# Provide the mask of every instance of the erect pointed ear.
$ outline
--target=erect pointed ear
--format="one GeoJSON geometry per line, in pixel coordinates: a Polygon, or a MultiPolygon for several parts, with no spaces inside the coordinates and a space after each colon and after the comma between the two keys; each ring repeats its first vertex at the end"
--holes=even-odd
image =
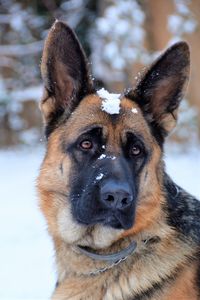
{"type": "Polygon", "coordinates": [[[51,28],[44,45],[41,68],[42,77],[44,82],[45,89],[44,96],[41,103],[41,108],[46,124],[51,123],[52,127],[56,123],[58,118],[64,111],[70,113],[78,104],[81,99],[87,94],[92,93],[93,89],[88,70],[88,64],[84,53],[75,34],[64,22],[56,21],[51,28]]]}
{"type": "Polygon", "coordinates": [[[136,89],[127,91],[126,97],[130,98],[139,104],[146,118],[149,123],[160,143],[162,143],[166,135],[175,127],[177,119],[177,110],[184,93],[188,81],[190,62],[190,54],[188,45],[184,42],[179,42],[168,49],[158,59],[143,76],[136,89]]]}

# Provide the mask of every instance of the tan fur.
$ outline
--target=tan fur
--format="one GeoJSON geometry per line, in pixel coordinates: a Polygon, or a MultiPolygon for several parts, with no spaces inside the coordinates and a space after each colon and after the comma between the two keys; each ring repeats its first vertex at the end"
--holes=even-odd
{"type": "Polygon", "coordinates": [[[174,285],[170,288],[168,290],[166,293],[166,296],[162,299],[165,300],[169,300],[174,299],[178,300],[187,299],[189,300],[190,299],[198,300],[199,299],[199,295],[198,297],[197,293],[194,282],[195,282],[196,278],[196,268],[195,264],[190,264],[192,265],[186,268],[185,269],[176,280],[174,285]]]}

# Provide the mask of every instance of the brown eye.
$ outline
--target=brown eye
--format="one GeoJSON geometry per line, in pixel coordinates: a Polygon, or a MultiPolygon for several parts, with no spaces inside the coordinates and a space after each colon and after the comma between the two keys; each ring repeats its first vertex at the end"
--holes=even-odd
{"type": "Polygon", "coordinates": [[[89,150],[92,149],[93,145],[91,141],[89,140],[85,140],[80,143],[80,147],[85,150],[89,150]]]}
{"type": "Polygon", "coordinates": [[[136,156],[140,155],[142,151],[141,147],[137,145],[134,145],[131,149],[130,153],[131,151],[131,155],[136,156]]]}

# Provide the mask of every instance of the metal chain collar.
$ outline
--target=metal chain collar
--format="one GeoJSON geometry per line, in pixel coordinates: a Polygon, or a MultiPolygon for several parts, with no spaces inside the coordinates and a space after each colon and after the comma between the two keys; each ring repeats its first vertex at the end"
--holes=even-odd
{"type": "Polygon", "coordinates": [[[124,257],[113,263],[106,267],[98,269],[94,271],[88,272],[90,273],[83,274],[86,275],[95,275],[93,276],[103,273],[108,270],[111,269],[119,264],[123,261],[124,261],[129,257],[127,256],[125,257],[124,257]]]}

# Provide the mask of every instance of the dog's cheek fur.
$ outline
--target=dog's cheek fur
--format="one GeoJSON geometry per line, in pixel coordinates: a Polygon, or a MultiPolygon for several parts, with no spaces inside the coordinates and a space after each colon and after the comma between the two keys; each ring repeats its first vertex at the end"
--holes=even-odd
{"type": "Polygon", "coordinates": [[[66,243],[70,244],[77,243],[82,237],[85,233],[87,229],[84,226],[80,225],[74,221],[72,216],[71,209],[69,201],[62,207],[62,205],[59,209],[57,217],[58,231],[60,236],[66,243]]]}
{"type": "Polygon", "coordinates": [[[71,162],[70,158],[64,153],[60,149],[58,145],[60,144],[60,134],[59,129],[56,133],[51,136],[48,142],[48,150],[42,165],[41,168],[40,174],[38,178],[38,189],[40,196],[40,204],[41,209],[47,220],[48,224],[48,228],[50,232],[53,236],[59,236],[68,243],[72,243],[80,238],[80,237],[85,231],[84,227],[78,225],[73,219],[71,213],[71,207],[69,199],[68,199],[71,162]]]}
{"type": "Polygon", "coordinates": [[[114,242],[118,240],[124,230],[118,230],[110,227],[106,227],[99,224],[97,224],[89,235],[84,236],[84,238],[78,243],[84,246],[89,246],[95,249],[103,249],[108,247],[111,246],[114,242]]]}

